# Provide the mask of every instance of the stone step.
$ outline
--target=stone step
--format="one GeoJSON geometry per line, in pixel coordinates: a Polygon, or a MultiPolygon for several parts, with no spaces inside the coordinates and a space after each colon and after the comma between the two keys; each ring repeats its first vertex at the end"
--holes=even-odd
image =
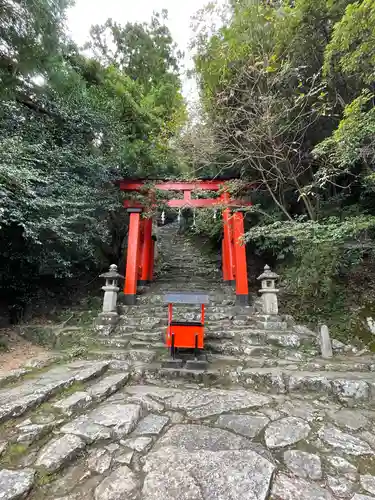
{"type": "Polygon", "coordinates": [[[130,375],[129,373],[113,373],[105,376],[98,381],[90,385],[83,391],[78,391],[68,396],[59,399],[52,404],[52,407],[56,410],[64,414],[69,416],[82,410],[86,409],[94,404],[99,402],[105,399],[117,391],[127,383],[130,375]]]}
{"type": "Polygon", "coordinates": [[[117,350],[109,349],[90,349],[88,353],[90,357],[95,359],[110,360],[110,359],[117,360],[125,361],[129,363],[139,362],[144,363],[152,363],[156,359],[158,354],[156,350],[152,349],[115,349],[117,350]]]}
{"type": "MultiPolygon", "coordinates": [[[[154,304],[140,303],[139,305],[131,306],[119,305],[119,312],[129,318],[137,315],[142,317],[146,314],[148,314],[150,318],[157,317],[165,318],[168,313],[168,304],[154,304]]],[[[248,317],[253,314],[253,309],[249,306],[225,305],[218,305],[210,304],[205,307],[205,314],[207,318],[211,317],[213,314],[220,313],[230,316],[241,317],[248,317]]],[[[200,314],[199,306],[189,305],[174,305],[174,310],[177,314],[182,313],[192,313],[200,314]]],[[[256,321],[256,318],[252,318],[253,321],[256,321]]]]}
{"type": "MultiPolygon", "coordinates": [[[[152,331],[156,329],[166,328],[168,324],[168,320],[166,317],[162,318],[161,317],[148,320],[143,317],[127,317],[121,317],[118,326],[118,331],[152,331]]],[[[251,330],[260,331],[265,331],[258,328],[254,328],[245,320],[232,319],[229,317],[215,320],[205,319],[205,325],[207,329],[214,331],[220,331],[224,329],[233,329],[237,331],[247,331],[251,330]]],[[[191,314],[177,315],[173,315],[173,319],[176,321],[200,321],[201,317],[202,316],[191,314]]],[[[288,330],[281,330],[284,332],[288,332],[288,330]]]]}
{"type": "MultiPolygon", "coordinates": [[[[244,343],[245,344],[258,345],[269,344],[282,347],[293,348],[297,348],[303,346],[316,346],[317,342],[316,338],[308,337],[304,337],[289,330],[277,331],[251,328],[247,325],[240,326],[238,325],[221,325],[219,322],[206,324],[205,335],[206,340],[211,340],[215,342],[219,342],[223,339],[229,339],[238,344],[244,343]]],[[[162,321],[154,326],[147,324],[132,325],[122,324],[117,325],[115,337],[122,338],[134,337],[135,338],[160,336],[164,335],[167,329],[167,321],[162,321]]],[[[107,339],[113,337],[103,337],[107,339]]]]}
{"type": "Polygon", "coordinates": [[[224,349],[223,344],[223,339],[231,338],[230,342],[245,346],[249,345],[273,345],[278,347],[282,347],[294,349],[304,346],[309,347],[315,347],[318,341],[314,338],[302,336],[289,331],[269,331],[245,328],[241,329],[237,328],[235,329],[221,331],[215,330],[207,331],[206,337],[212,346],[217,345],[219,349],[224,349]]]}
{"type": "MultiPolygon", "coordinates": [[[[160,305],[164,304],[164,295],[153,295],[149,295],[137,296],[137,304],[155,304],[160,305]]],[[[227,296],[222,296],[222,300],[217,298],[211,303],[219,306],[235,305],[236,301],[235,297],[232,298],[227,296]]],[[[176,287],[172,288],[168,291],[176,291],[176,287]]],[[[196,289],[191,289],[190,291],[196,292],[196,289]]],[[[205,293],[209,292],[208,290],[203,292],[205,293]]]]}
{"type": "Polygon", "coordinates": [[[93,364],[87,361],[76,361],[61,367],[57,366],[41,373],[37,372],[29,374],[30,379],[19,384],[13,385],[9,388],[4,388],[0,390],[0,399],[1,403],[0,412],[0,423],[4,422],[14,417],[19,417],[29,410],[38,406],[63,390],[68,388],[75,383],[83,383],[101,376],[108,369],[109,363],[104,361],[93,364]]]}
{"type": "MultiPolygon", "coordinates": [[[[149,316],[145,317],[146,312],[140,312],[132,314],[121,315],[119,319],[119,325],[138,326],[149,326],[151,327],[163,324],[165,326],[168,322],[168,311],[164,310],[162,313],[154,314],[149,314],[149,316]]],[[[253,323],[250,317],[244,316],[238,316],[231,313],[216,313],[205,313],[205,325],[221,326],[222,324],[232,326],[251,326],[252,322],[255,327],[257,327],[257,325],[253,323]]],[[[201,312],[193,311],[180,311],[174,308],[173,315],[173,320],[195,321],[199,321],[201,318],[201,312]]]]}
{"type": "Polygon", "coordinates": [[[185,379],[209,386],[213,384],[238,384],[244,387],[278,394],[313,393],[330,397],[342,404],[351,406],[359,404],[375,407],[375,374],[364,376],[363,372],[353,372],[345,375],[340,372],[300,372],[297,367],[294,371],[278,367],[262,368],[246,368],[241,371],[234,361],[231,365],[226,361],[217,360],[211,362],[206,370],[189,370],[185,368],[164,368],[159,364],[155,364],[145,367],[144,376],[145,380],[166,379],[185,379]]]}

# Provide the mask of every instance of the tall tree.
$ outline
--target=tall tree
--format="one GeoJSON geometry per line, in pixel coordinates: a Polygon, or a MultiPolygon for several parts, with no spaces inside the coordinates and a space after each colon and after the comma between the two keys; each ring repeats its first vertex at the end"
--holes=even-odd
{"type": "MultiPolygon", "coordinates": [[[[165,175],[176,168],[170,154],[170,139],[180,126],[184,116],[184,105],[180,92],[180,85],[176,68],[166,73],[166,78],[159,85],[148,86],[141,81],[145,76],[142,60],[132,62],[132,75],[128,74],[119,65],[83,56],[75,45],[65,37],[63,19],[68,2],[49,0],[27,0],[20,2],[6,2],[5,15],[0,18],[1,83],[0,132],[0,299],[24,305],[42,288],[54,286],[62,279],[96,271],[110,257],[113,262],[121,251],[127,223],[122,219],[121,200],[113,181],[120,177],[165,175]]],[[[149,69],[156,72],[154,82],[160,81],[160,66],[169,67],[171,56],[167,50],[160,55],[158,64],[149,69]]]]}

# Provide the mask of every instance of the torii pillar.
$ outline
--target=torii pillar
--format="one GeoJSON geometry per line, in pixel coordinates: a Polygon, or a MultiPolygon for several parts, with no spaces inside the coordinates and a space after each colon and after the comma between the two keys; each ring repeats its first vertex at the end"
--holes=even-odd
{"type": "MultiPolygon", "coordinates": [[[[223,231],[224,235],[222,245],[222,254],[223,276],[224,281],[230,284],[235,284],[236,288],[236,304],[243,306],[248,305],[248,276],[247,269],[246,248],[243,240],[244,234],[244,217],[242,212],[238,210],[232,213],[230,207],[223,209],[223,231]]],[[[220,196],[224,204],[229,205],[230,201],[229,193],[225,192],[220,196]]]]}
{"type": "Polygon", "coordinates": [[[152,218],[142,218],[142,208],[128,208],[129,218],[128,244],[125,281],[124,290],[124,302],[128,305],[135,305],[136,301],[137,285],[145,285],[151,282],[153,278],[153,271],[154,249],[155,241],[152,235],[152,218]]]}

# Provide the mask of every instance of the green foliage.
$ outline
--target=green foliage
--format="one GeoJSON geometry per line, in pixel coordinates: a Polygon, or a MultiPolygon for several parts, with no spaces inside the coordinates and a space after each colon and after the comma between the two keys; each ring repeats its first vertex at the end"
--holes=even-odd
{"type": "MultiPolygon", "coordinates": [[[[334,334],[343,338],[358,337],[365,339],[363,319],[355,309],[352,297],[367,305],[365,298],[354,286],[355,279],[373,254],[375,205],[374,200],[374,67],[375,2],[371,0],[306,0],[265,2],[258,0],[232,0],[227,12],[212,4],[198,18],[196,45],[196,71],[200,87],[204,114],[200,124],[191,127],[183,147],[184,151],[192,151],[190,165],[193,170],[207,165],[213,175],[231,173],[256,184],[251,196],[254,204],[246,220],[248,248],[279,268],[286,294],[285,307],[303,321],[329,323],[334,334]],[[223,21],[218,28],[210,21],[213,13],[223,21]],[[196,140],[202,129],[209,140],[196,140]]],[[[212,229],[209,223],[203,221],[196,226],[200,231],[212,235],[212,229]]],[[[369,265],[370,277],[375,270],[369,265]]],[[[370,304],[366,310],[375,309],[370,304]]]]}
{"type": "Polygon", "coordinates": [[[363,168],[362,177],[365,178],[371,175],[371,167],[374,161],[375,109],[372,104],[374,97],[369,91],[363,91],[362,95],[354,100],[345,107],[342,119],[338,127],[331,136],[321,143],[313,150],[316,157],[326,160],[327,163],[320,168],[315,177],[322,185],[329,180],[333,180],[344,173],[352,172],[358,165],[362,164],[363,168]]]}
{"type": "Polygon", "coordinates": [[[304,222],[300,221],[287,222],[283,221],[279,221],[266,225],[255,226],[246,235],[246,241],[255,243],[260,247],[266,249],[266,244],[269,249],[275,248],[274,256],[278,258],[284,258],[288,253],[293,254],[298,250],[298,246],[312,244],[317,246],[329,243],[337,246],[349,241],[354,240],[363,235],[367,235],[375,229],[375,217],[362,215],[345,219],[340,219],[337,217],[331,217],[325,220],[319,222],[313,221],[304,222]],[[278,255],[279,249],[282,249],[282,255],[278,255]]]}
{"type": "Polygon", "coordinates": [[[27,446],[23,444],[19,443],[12,443],[7,447],[4,455],[0,459],[0,463],[5,466],[13,466],[11,467],[17,466],[22,457],[27,451],[27,446]]]}
{"type": "Polygon", "coordinates": [[[359,280],[358,276],[366,261],[374,262],[374,253],[375,217],[360,215],[346,218],[331,217],[318,222],[309,221],[305,222],[300,221],[290,222],[280,221],[266,225],[256,226],[247,233],[247,241],[257,253],[267,257],[267,261],[274,261],[282,279],[282,297],[283,307],[298,320],[314,327],[323,322],[328,324],[334,337],[344,340],[359,340],[371,344],[372,340],[366,324],[365,315],[371,316],[374,312],[374,304],[369,304],[368,292],[373,289],[372,279],[375,275],[374,265],[368,266],[368,270],[359,280]]]}
{"type": "Polygon", "coordinates": [[[171,139],[178,131],[185,117],[185,108],[181,95],[173,42],[160,17],[154,17],[149,25],[128,25],[124,28],[110,21],[105,27],[112,30],[117,60],[105,59],[98,31],[93,29],[92,48],[98,59],[85,58],[66,36],[64,30],[65,0],[27,0],[20,3],[6,2],[0,21],[0,245],[1,251],[0,278],[1,298],[12,305],[17,303],[23,307],[32,301],[37,290],[56,287],[60,280],[95,273],[120,257],[127,227],[120,194],[113,181],[123,177],[150,176],[166,176],[176,170],[170,146],[171,139]]]}
{"type": "Polygon", "coordinates": [[[335,26],[332,38],[326,48],[325,52],[324,73],[334,79],[339,72],[356,80],[356,84],[368,85],[372,86],[374,78],[375,56],[375,4],[374,0],[365,0],[360,2],[352,2],[347,8],[343,17],[335,26]]]}

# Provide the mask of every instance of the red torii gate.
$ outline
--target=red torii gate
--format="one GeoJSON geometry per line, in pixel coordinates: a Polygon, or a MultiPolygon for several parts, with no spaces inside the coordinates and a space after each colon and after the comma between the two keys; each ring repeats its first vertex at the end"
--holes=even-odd
{"type": "MultiPolygon", "coordinates": [[[[235,284],[237,301],[238,305],[248,305],[248,285],[246,255],[246,248],[242,241],[244,233],[244,218],[240,207],[251,206],[251,202],[231,199],[229,193],[224,191],[218,198],[208,199],[193,199],[190,194],[195,190],[204,190],[217,191],[222,190],[227,181],[221,180],[208,180],[206,181],[184,182],[177,181],[163,182],[156,182],[154,189],[166,191],[183,191],[183,199],[172,199],[166,201],[166,205],[172,208],[201,208],[226,206],[223,210],[223,221],[224,237],[222,241],[222,260],[223,280],[228,283],[235,284]]],[[[143,285],[153,281],[154,263],[154,250],[155,242],[152,236],[152,218],[141,218],[144,207],[136,201],[124,200],[124,206],[130,215],[126,269],[124,291],[126,304],[133,306],[136,302],[137,285],[143,285]]],[[[124,180],[119,183],[121,191],[142,191],[147,181],[124,180]]]]}

